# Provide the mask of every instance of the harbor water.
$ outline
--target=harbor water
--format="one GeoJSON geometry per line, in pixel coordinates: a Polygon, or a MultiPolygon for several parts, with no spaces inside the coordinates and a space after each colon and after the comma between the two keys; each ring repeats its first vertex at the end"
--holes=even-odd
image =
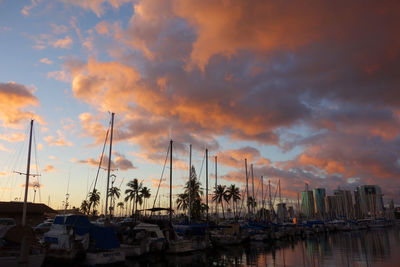
{"type": "Polygon", "coordinates": [[[321,266],[384,266],[389,267],[400,266],[400,227],[391,227],[371,230],[354,231],[323,234],[317,236],[291,241],[278,241],[273,243],[251,242],[241,245],[237,245],[218,248],[213,248],[209,250],[180,255],[171,255],[165,254],[149,255],[135,259],[128,259],[125,263],[126,266],[135,267],[160,266],[274,266],[302,266],[306,267],[321,266]]]}

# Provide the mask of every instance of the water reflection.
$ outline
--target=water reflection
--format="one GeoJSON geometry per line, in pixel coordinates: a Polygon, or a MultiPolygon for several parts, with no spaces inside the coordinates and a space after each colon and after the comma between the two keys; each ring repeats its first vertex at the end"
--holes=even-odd
{"type": "Polygon", "coordinates": [[[394,227],[392,228],[367,231],[347,232],[325,235],[321,235],[317,237],[304,240],[299,240],[292,242],[276,242],[273,244],[253,242],[240,246],[236,246],[214,249],[207,251],[193,253],[185,255],[151,255],[137,259],[127,260],[126,265],[131,267],[164,266],[248,266],[301,266],[305,267],[326,266],[399,266],[400,258],[400,232],[398,228],[394,227]]]}

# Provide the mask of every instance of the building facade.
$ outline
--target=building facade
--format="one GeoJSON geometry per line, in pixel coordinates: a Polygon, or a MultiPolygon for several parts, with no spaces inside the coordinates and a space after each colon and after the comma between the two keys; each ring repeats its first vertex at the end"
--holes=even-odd
{"type": "Polygon", "coordinates": [[[337,196],[337,218],[340,219],[351,219],[355,217],[353,201],[351,191],[347,190],[344,190],[338,189],[333,191],[334,195],[337,196]]]}
{"type": "Polygon", "coordinates": [[[301,208],[303,215],[307,217],[308,218],[313,218],[315,213],[313,191],[309,191],[308,190],[301,192],[301,202],[302,200],[301,207],[303,208],[301,208]]]}
{"type": "Polygon", "coordinates": [[[361,217],[373,217],[382,216],[384,211],[383,198],[382,192],[380,187],[376,185],[365,185],[357,187],[354,193],[355,195],[356,209],[357,207],[356,213],[361,217]]]}
{"type": "Polygon", "coordinates": [[[314,207],[315,214],[317,218],[323,219],[325,216],[326,211],[325,210],[325,200],[326,192],[324,188],[315,188],[314,190],[313,188],[314,207]]]}

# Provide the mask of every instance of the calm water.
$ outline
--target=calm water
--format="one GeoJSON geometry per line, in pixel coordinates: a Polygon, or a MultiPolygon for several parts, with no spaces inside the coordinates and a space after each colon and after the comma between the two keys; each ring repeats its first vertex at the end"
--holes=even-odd
{"type": "Polygon", "coordinates": [[[344,232],[320,236],[313,238],[291,242],[276,242],[275,244],[251,243],[241,246],[233,246],[229,248],[219,249],[214,249],[204,252],[198,252],[186,255],[178,256],[168,255],[153,255],[142,258],[138,260],[127,260],[126,265],[131,267],[158,266],[275,266],[387,266],[400,266],[400,228],[393,227],[383,229],[366,231],[350,232],[344,232]]]}

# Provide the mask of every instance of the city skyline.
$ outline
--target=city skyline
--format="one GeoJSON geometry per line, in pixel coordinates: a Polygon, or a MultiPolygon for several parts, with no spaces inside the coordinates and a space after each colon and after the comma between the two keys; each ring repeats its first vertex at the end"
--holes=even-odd
{"type": "MultiPolygon", "coordinates": [[[[68,192],[71,206],[79,206],[93,182],[110,118],[110,112],[116,112],[112,161],[116,182],[124,193],[127,181],[137,178],[155,194],[170,140],[174,140],[174,194],[180,193],[188,177],[189,144],[193,144],[193,162],[201,182],[205,185],[204,150],[209,149],[209,188],[214,185],[214,157],[218,156],[218,184],[236,184],[242,188],[245,184],[244,158],[254,166],[254,183],[259,193],[260,176],[264,176],[264,186],[270,179],[275,189],[280,179],[283,197],[296,201],[306,182],[313,188],[326,188],[329,196],[339,187],[352,190],[362,185],[380,185],[385,200],[400,204],[400,109],[399,78],[400,40],[397,33],[400,5],[394,2],[363,5],[361,1],[326,3],[315,1],[292,3],[248,1],[135,0],[51,1],[47,0],[13,1],[0,1],[0,173],[0,202],[22,198],[24,177],[14,171],[25,172],[27,148],[26,137],[30,120],[34,118],[35,136],[32,172],[41,174],[36,200],[59,208],[68,192]]],[[[106,171],[101,170],[99,180],[99,189],[104,199],[106,171]]],[[[165,171],[161,194],[169,194],[169,173],[165,171]]],[[[29,192],[29,202],[34,198],[33,187],[29,192]]]]}

